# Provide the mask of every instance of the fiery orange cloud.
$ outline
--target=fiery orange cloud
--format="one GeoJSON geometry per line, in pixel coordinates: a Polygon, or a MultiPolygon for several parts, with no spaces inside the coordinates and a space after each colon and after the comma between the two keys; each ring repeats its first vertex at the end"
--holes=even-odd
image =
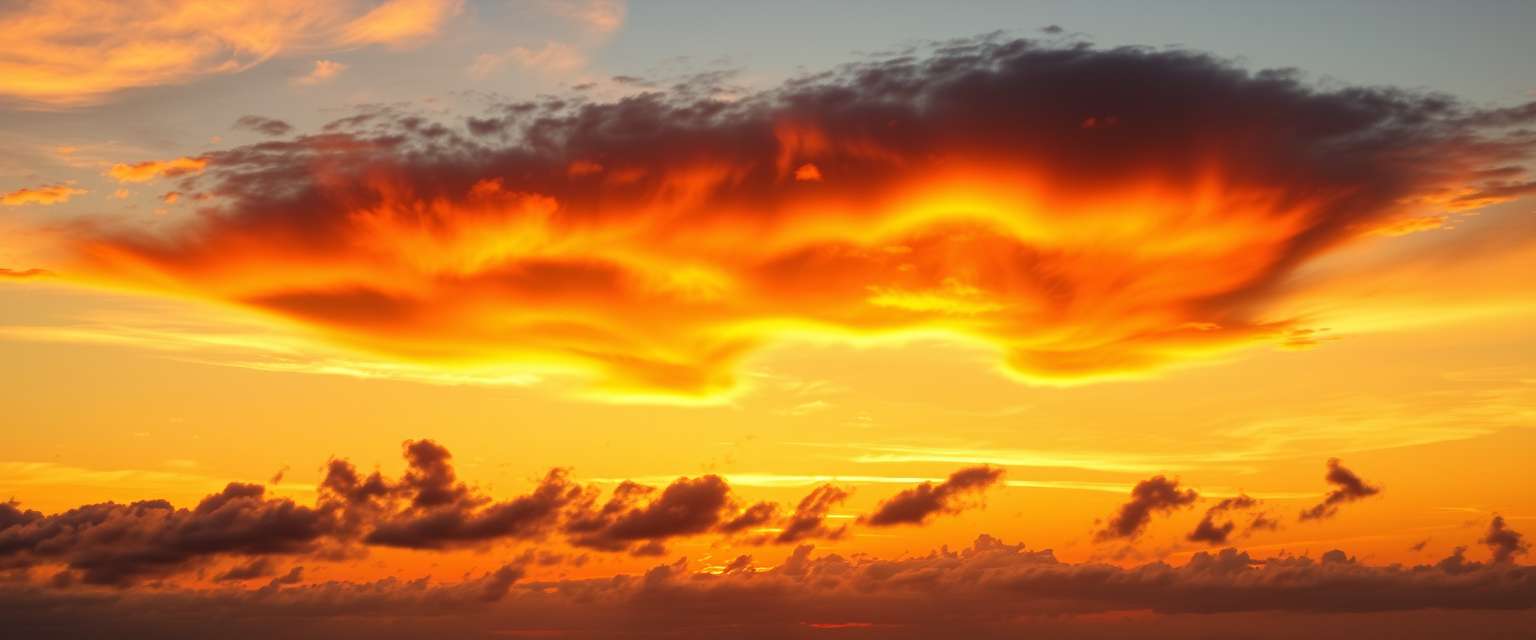
{"type": "Polygon", "coordinates": [[[371,44],[399,45],[416,42],[434,33],[461,8],[461,0],[344,0],[333,2],[278,1],[255,3],[211,3],[183,0],[137,0],[107,3],[65,0],[56,2],[13,4],[0,10],[0,31],[7,35],[0,47],[0,96],[40,105],[65,106],[98,102],[113,92],[130,88],[180,83],[204,76],[240,72],[283,52],[327,50],[371,44]]]}
{"type": "Polygon", "coordinates": [[[164,161],[144,161],[136,163],[118,163],[110,168],[108,175],[121,183],[145,182],[161,177],[173,177],[189,173],[201,172],[207,165],[208,161],[204,158],[181,157],[164,161]]]}
{"type": "Polygon", "coordinates": [[[604,388],[630,393],[708,396],[733,390],[740,362],[760,346],[796,333],[854,338],[939,334],[992,345],[1011,374],[1037,382],[1066,383],[1154,371],[1255,344],[1283,344],[1308,327],[1273,310],[1277,290],[1300,265],[1407,219],[1445,211],[1446,194],[1479,204],[1511,197],[1511,171],[1536,145],[1525,125],[1536,109],[1479,110],[1436,97],[1387,89],[1320,90],[1284,73],[1251,73],[1195,53],[1047,48],[1027,42],[980,42],[950,46],[927,58],[865,63],[732,102],[711,100],[712,87],[690,85],[611,103],[556,101],[509,104],[457,126],[385,111],[359,113],[314,135],[209,153],[204,175],[184,178],[178,190],[211,198],[209,215],[160,236],[106,228],[78,240],[70,274],[79,279],[240,304],[321,330],[338,343],[406,361],[451,366],[512,363],[585,375],[604,388]],[[804,180],[807,165],[836,180],[804,180]]]}
{"type": "Polygon", "coordinates": [[[30,188],[23,188],[9,192],[0,195],[0,204],[8,206],[17,206],[30,204],[49,205],[68,202],[73,196],[85,194],[86,190],[77,188],[67,184],[54,184],[30,188]]]}

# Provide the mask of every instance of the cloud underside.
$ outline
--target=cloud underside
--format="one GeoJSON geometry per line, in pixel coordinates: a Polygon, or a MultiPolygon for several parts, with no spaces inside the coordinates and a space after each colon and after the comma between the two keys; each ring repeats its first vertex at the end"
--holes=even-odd
{"type": "Polygon", "coordinates": [[[501,105],[482,117],[444,123],[388,109],[364,112],[314,133],[183,159],[205,165],[180,177],[176,190],[207,203],[198,219],[156,236],[103,227],[77,238],[75,278],[234,303],[307,325],[338,344],[406,362],[462,367],[509,363],[580,374],[602,388],[647,394],[712,395],[735,389],[741,361],[764,344],[795,335],[864,337],[943,334],[995,346],[1006,371],[1030,380],[1056,384],[1140,374],[1260,343],[1289,344],[1309,334],[1302,321],[1276,311],[1281,286],[1297,268],[1334,248],[1433,211],[1442,216],[1513,198],[1528,187],[1516,165],[1531,149],[1532,136],[1514,128],[1536,117],[1536,109],[1475,110],[1446,97],[1385,89],[1316,89],[1283,72],[1250,73],[1196,52],[1055,48],[1023,42],[972,41],[941,48],[928,55],[856,64],[732,101],[717,100],[704,80],[607,104],[558,99],[501,105]]]}

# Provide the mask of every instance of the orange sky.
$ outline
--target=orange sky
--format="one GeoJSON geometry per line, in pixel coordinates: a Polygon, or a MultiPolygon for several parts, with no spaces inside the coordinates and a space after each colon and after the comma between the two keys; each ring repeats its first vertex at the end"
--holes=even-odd
{"type": "MultiPolygon", "coordinates": [[[[1529,467],[1536,403],[1536,225],[1531,214],[1532,105],[1490,105],[1407,89],[1366,89],[1251,69],[1197,51],[1095,48],[1050,31],[1045,39],[971,38],[793,79],[732,83],[705,74],[572,89],[587,61],[541,70],[572,75],[563,94],[462,103],[349,101],[314,124],[253,113],[195,148],[54,147],[70,171],[37,169],[0,185],[0,271],[0,494],[0,611],[81,593],[151,612],[131,619],[146,634],[172,631],[159,609],[184,601],[203,616],[249,598],[278,619],[309,606],[338,606],[303,630],[324,635],[345,606],[400,611],[402,634],[428,627],[415,612],[463,608],[471,632],[603,637],[638,604],[659,603],[639,618],[690,636],[730,628],[777,638],[788,632],[916,636],[943,624],[945,607],[969,612],[978,637],[1024,629],[1108,635],[1147,615],[1173,634],[1194,617],[1242,629],[1248,616],[1349,611],[1354,630],[1435,629],[1414,616],[1448,608],[1498,629],[1528,623],[1533,596],[1523,532],[1536,528],[1529,467]],[[738,608],[743,597],[787,618],[758,621],[738,608]]],[[[396,0],[217,12],[169,3],[133,32],[70,2],[0,18],[38,46],[0,45],[0,93],[19,111],[108,114],[138,88],[222,82],[291,56],[321,75],[347,73],[319,55],[406,55],[488,10],[462,3],[396,0]]],[[[567,43],[481,54],[470,68],[478,79],[521,61],[599,47],[625,25],[622,3],[550,3],[539,16],[570,31],[567,43]]],[[[115,620],[122,610],[75,603],[81,620],[115,620]]],[[[294,93],[331,80],[284,79],[294,93]]]]}

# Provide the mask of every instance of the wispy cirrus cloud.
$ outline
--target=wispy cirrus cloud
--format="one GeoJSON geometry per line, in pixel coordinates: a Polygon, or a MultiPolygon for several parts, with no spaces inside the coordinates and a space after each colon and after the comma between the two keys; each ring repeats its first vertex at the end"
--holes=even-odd
{"type": "Polygon", "coordinates": [[[69,0],[57,2],[12,4],[0,9],[0,30],[8,35],[0,47],[0,97],[31,106],[64,107],[98,103],[125,89],[187,82],[201,77],[240,72],[284,53],[333,50],[368,45],[406,46],[434,36],[462,7],[462,0],[344,0],[318,3],[293,0],[213,5],[192,1],[134,0],[107,4],[69,0]]]}

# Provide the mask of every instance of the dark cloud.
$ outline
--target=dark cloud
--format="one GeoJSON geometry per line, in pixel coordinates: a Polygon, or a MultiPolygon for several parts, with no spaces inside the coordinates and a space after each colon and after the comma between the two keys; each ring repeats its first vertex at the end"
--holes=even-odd
{"type": "Polygon", "coordinates": [[[1336,488],[1329,492],[1321,503],[1303,511],[1300,516],[1301,521],[1324,519],[1331,517],[1336,514],[1340,505],[1379,494],[1382,488],[1367,483],[1352,471],[1342,466],[1338,458],[1333,458],[1327,461],[1328,471],[1325,479],[1336,488]]]}
{"type": "Polygon", "coordinates": [[[743,555],[708,574],[692,570],[686,560],[660,565],[642,575],[554,581],[527,580],[514,564],[454,584],[392,578],[373,582],[328,582],[251,591],[158,589],[104,594],[0,583],[0,616],[9,632],[30,638],[82,637],[371,638],[518,636],[591,638],[714,637],[722,633],[741,638],[801,637],[820,628],[884,638],[1148,637],[1153,638],[1206,637],[1213,633],[1244,638],[1453,637],[1516,637],[1536,619],[1536,568],[1506,564],[1480,564],[1455,555],[1435,565],[1367,565],[1336,549],[1318,557],[1255,558],[1234,549],[1198,553],[1179,566],[1158,562],[1132,567],[1058,561],[1050,551],[1037,551],[982,535],[969,547],[892,560],[816,553],[806,544],[766,571],[743,555]]]}
{"type": "Polygon", "coordinates": [[[1180,489],[1178,480],[1170,480],[1160,475],[1140,482],[1133,488],[1130,501],[1124,504],[1109,521],[1104,528],[1095,534],[1095,540],[1102,541],[1117,539],[1133,539],[1142,534],[1154,514],[1169,512],[1192,505],[1198,498],[1197,491],[1180,489]]]}
{"type": "Polygon", "coordinates": [[[1026,377],[1071,380],[1170,366],[1185,358],[1288,338],[1304,319],[1276,317],[1276,293],[1299,266],[1353,239],[1426,214],[1441,214],[1527,193],[1529,181],[1514,171],[1536,146],[1536,108],[1478,109],[1444,95],[1395,89],[1312,85],[1290,70],[1251,72],[1198,52],[993,39],[966,40],[795,79],[773,90],[715,99],[730,78],[707,75],[609,103],[566,97],[506,104],[451,128],[393,108],[372,108],[310,135],[212,152],[201,174],[183,171],[179,190],[212,196],[188,223],[151,233],[99,226],[78,240],[72,270],[98,280],[162,286],[279,314],[318,327],[345,345],[412,361],[479,359],[561,365],[615,390],[705,395],[733,388],[741,359],[779,336],[772,327],[802,322],[856,333],[957,326],[998,347],[1006,366],[1026,377]],[[1169,238],[1202,238],[1198,252],[1168,245],[1169,238]],[[535,251],[516,243],[484,243],[486,237],[526,237],[535,251]],[[793,180],[795,170],[816,166],[820,181],[793,180]]]}
{"type": "Polygon", "coordinates": [[[290,133],[293,129],[292,125],[284,121],[255,115],[247,115],[239,118],[233,128],[248,130],[270,136],[281,136],[290,133]]]}
{"type": "Polygon", "coordinates": [[[287,499],[266,499],[261,485],[230,483],[222,492],[206,497],[194,509],[177,509],[164,501],[144,501],[127,504],[104,503],[80,507],[58,514],[40,517],[36,512],[24,512],[18,517],[12,505],[0,512],[0,562],[16,567],[44,563],[63,563],[71,576],[89,584],[125,586],[147,578],[172,574],[224,553],[254,556],[303,552],[314,548],[319,540],[335,530],[335,521],[326,510],[300,506],[287,499]]]}
{"type": "Polygon", "coordinates": [[[274,561],[267,557],[258,557],[232,567],[212,578],[217,582],[234,581],[242,581],[271,576],[275,573],[276,569],[274,561]]]}
{"type": "MultiPolygon", "coordinates": [[[[449,449],[428,439],[404,442],[405,471],[396,479],[375,471],[363,475],[350,461],[332,458],[326,465],[314,507],[299,506],[289,499],[267,499],[260,485],[233,483],[191,510],[175,508],[164,500],[88,505],[50,516],[13,502],[0,503],[0,571],[61,564],[68,570],[57,577],[61,585],[79,583],[123,586],[220,564],[213,582],[236,582],[274,575],[277,565],[269,556],[284,555],[339,562],[356,561],[372,546],[426,550],[481,549],[502,541],[539,541],[556,534],[577,547],[645,556],[662,556],[670,539],[706,535],[732,537],[751,545],[840,538],[848,528],[827,525],[829,511],[848,497],[848,491],[831,485],[816,487],[789,512],[773,502],[743,503],[719,475],[680,479],[661,489],[630,482],[619,483],[604,502],[598,489],[574,483],[565,469],[553,468],[525,494],[499,501],[462,481],[456,474],[449,449]],[[755,530],[779,528],[771,536],[755,530]]],[[[933,513],[958,511],[960,495],[978,492],[996,481],[1002,471],[980,467],[959,471],[942,485],[927,484],[901,493],[882,507],[880,524],[921,521],[933,513]]],[[[560,564],[564,555],[543,549],[535,556],[531,550],[517,564],[560,564]]],[[[586,563],[586,555],[570,559],[572,566],[586,563]]]]}
{"type": "Polygon", "coordinates": [[[656,489],[629,482],[622,483],[614,490],[609,500],[599,507],[595,503],[595,496],[588,494],[588,502],[567,520],[563,528],[575,545],[605,550],[623,550],[638,542],[657,544],[671,537],[700,534],[715,528],[721,521],[730,505],[730,487],[717,475],[707,475],[695,479],[679,478],[653,498],[646,500],[656,489]]]}
{"type": "Polygon", "coordinates": [[[1522,534],[1507,527],[1504,518],[1496,514],[1492,519],[1485,535],[1481,542],[1488,546],[1492,554],[1493,563],[1500,564],[1512,563],[1515,557],[1527,553],[1530,547],[1524,540],[1522,534]]]}
{"type": "MultiPolygon", "coordinates": [[[[836,539],[846,532],[847,526],[829,528],[826,524],[827,515],[832,508],[846,500],[850,495],[847,490],[831,485],[822,485],[815,489],[798,503],[794,512],[783,526],[783,530],[773,538],[775,542],[783,544],[792,543],[814,538],[836,539]]],[[[957,489],[963,491],[969,489],[957,489]]]]}
{"type": "Polygon", "coordinates": [[[497,502],[478,493],[457,479],[448,449],[429,440],[409,441],[403,446],[408,469],[400,481],[391,482],[376,472],[364,478],[348,462],[333,460],[322,483],[322,496],[332,508],[347,515],[344,519],[352,528],[365,528],[360,537],[365,544],[412,548],[440,548],[480,544],[497,539],[524,539],[542,536],[556,526],[563,510],[584,493],[580,487],[569,481],[566,470],[552,469],[529,494],[510,500],[497,502]]]}
{"type": "Polygon", "coordinates": [[[874,513],[861,517],[859,523],[877,527],[911,524],[923,524],[936,515],[958,513],[967,506],[960,501],[968,496],[982,493],[1000,480],[1005,472],[1001,468],[979,466],[962,469],[953,473],[943,483],[924,482],[917,486],[900,492],[879,504],[874,513]]]}
{"type": "Polygon", "coordinates": [[[727,534],[734,534],[771,525],[777,517],[779,512],[779,505],[769,502],[758,502],[748,507],[719,525],[718,530],[727,534]]]}
{"type": "MultiPolygon", "coordinates": [[[[1259,505],[1259,501],[1244,494],[1235,497],[1223,499],[1208,509],[1194,530],[1186,538],[1194,542],[1201,542],[1215,546],[1226,544],[1229,538],[1236,528],[1236,524],[1230,519],[1230,512],[1250,509],[1259,505]],[[1223,517],[1228,518],[1218,524],[1217,519],[1223,517]]],[[[1249,531],[1256,529],[1270,529],[1277,525],[1258,513],[1250,524],[1249,531]]]]}

